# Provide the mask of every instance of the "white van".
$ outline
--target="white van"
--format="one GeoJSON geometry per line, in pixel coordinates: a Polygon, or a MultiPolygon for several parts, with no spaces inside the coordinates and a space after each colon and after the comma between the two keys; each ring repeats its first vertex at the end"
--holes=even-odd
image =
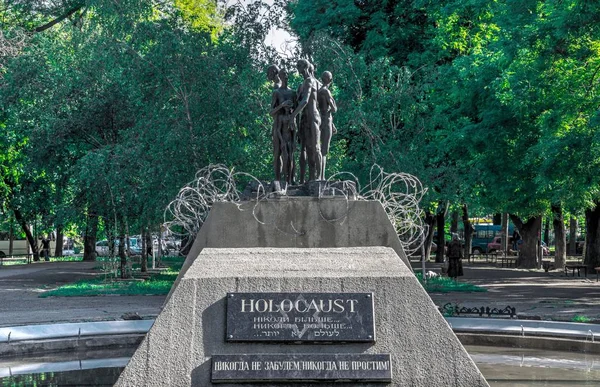
{"type": "Polygon", "coordinates": [[[0,239],[0,257],[5,257],[10,255],[24,255],[31,254],[31,250],[28,242],[26,239],[20,240],[13,240],[12,253],[10,251],[10,241],[7,239],[0,239]]]}

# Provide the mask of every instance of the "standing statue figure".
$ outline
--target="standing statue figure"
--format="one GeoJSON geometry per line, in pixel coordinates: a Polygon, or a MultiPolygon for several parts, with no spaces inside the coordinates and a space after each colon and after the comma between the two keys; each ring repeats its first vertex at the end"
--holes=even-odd
{"type": "Polygon", "coordinates": [[[319,178],[321,180],[325,180],[325,172],[327,156],[329,152],[331,138],[333,134],[337,132],[332,119],[332,114],[337,112],[337,106],[330,92],[329,87],[332,81],[332,75],[329,71],[325,71],[322,75],[323,86],[319,90],[317,95],[319,112],[321,117],[320,134],[321,150],[321,166],[320,170],[321,174],[319,178]]]}
{"type": "MultiPolygon", "coordinates": [[[[276,118],[273,123],[272,132],[273,156],[273,164],[275,179],[277,181],[281,180],[282,165],[281,148],[279,141],[279,137],[276,132],[278,125],[276,118]]],[[[270,65],[267,69],[267,79],[273,82],[273,87],[275,91],[280,88],[281,82],[279,76],[279,68],[275,65],[270,65]]]]}
{"type": "Polygon", "coordinates": [[[297,63],[298,72],[303,76],[304,81],[298,92],[299,104],[292,114],[294,119],[301,112],[298,134],[301,146],[300,165],[300,184],[304,183],[304,164],[303,159],[308,162],[309,176],[309,181],[320,179],[321,174],[320,169],[321,165],[320,138],[320,128],[321,120],[317,105],[318,82],[312,75],[312,66],[306,59],[300,59],[297,63]]]}
{"type": "MultiPolygon", "coordinates": [[[[274,120],[273,128],[274,144],[277,136],[277,141],[280,146],[278,156],[282,162],[284,178],[287,184],[292,184],[295,170],[294,155],[294,143],[296,130],[294,118],[292,114],[297,101],[296,93],[288,87],[288,75],[286,69],[281,69],[278,74],[281,83],[280,87],[273,91],[270,115],[271,114],[274,120]]],[[[276,181],[281,180],[281,176],[276,176],[276,181]]]]}

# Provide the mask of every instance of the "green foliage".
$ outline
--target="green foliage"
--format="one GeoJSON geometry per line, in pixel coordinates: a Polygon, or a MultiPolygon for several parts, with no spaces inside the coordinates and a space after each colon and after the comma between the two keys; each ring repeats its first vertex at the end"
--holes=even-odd
{"type": "Polygon", "coordinates": [[[170,290],[173,283],[176,278],[176,274],[172,276],[172,280],[160,280],[138,281],[133,280],[114,282],[105,282],[100,280],[94,281],[81,281],[74,284],[70,284],[64,285],[57,289],[42,293],[38,296],[42,298],[49,297],[73,297],[90,296],[113,295],[166,295],[170,290]]]}
{"type": "Polygon", "coordinates": [[[571,320],[573,322],[584,323],[588,323],[592,320],[590,318],[583,315],[575,315],[571,320]]]}
{"type": "Polygon", "coordinates": [[[162,222],[163,210],[181,186],[192,179],[196,170],[210,163],[221,163],[261,176],[270,170],[270,124],[268,116],[269,89],[263,76],[257,77],[256,71],[267,66],[248,55],[254,47],[242,45],[237,28],[224,30],[217,42],[215,34],[223,29],[215,2],[179,1],[175,9],[131,0],[125,2],[100,1],[65,4],[61,7],[39,6],[27,1],[13,4],[21,20],[46,22],[69,10],[68,6],[82,5],[78,24],[61,23],[35,36],[20,55],[7,62],[6,72],[0,92],[0,122],[4,129],[0,142],[6,179],[0,180],[3,202],[23,210],[29,223],[38,218],[47,226],[77,224],[81,233],[85,228],[87,215],[100,216],[102,229],[114,234],[123,222],[133,229],[162,222]],[[8,187],[7,180],[16,182],[8,187]]]}
{"type": "Polygon", "coordinates": [[[305,56],[315,63],[317,77],[324,69],[334,72],[332,91],[340,109],[333,119],[339,131],[333,138],[329,164],[332,172],[348,170],[365,182],[372,164],[378,163],[386,170],[413,173],[429,188],[423,206],[429,210],[445,208],[445,203],[465,204],[476,213],[510,212],[525,220],[548,212],[551,205],[559,204],[571,212],[593,207],[600,196],[599,78],[600,70],[600,5],[590,1],[530,0],[523,2],[398,0],[276,1],[271,5],[259,0],[220,7],[214,0],[178,0],[171,2],[84,0],[45,2],[30,0],[0,0],[0,47],[9,47],[0,58],[0,205],[5,213],[19,211],[28,224],[35,222],[45,231],[62,224],[67,230],[84,232],[87,216],[100,217],[100,230],[114,234],[126,224],[133,231],[162,221],[163,210],[182,185],[193,179],[196,169],[218,162],[267,180],[272,178],[269,106],[271,87],[263,76],[267,64],[274,62],[291,70],[298,56],[305,56]],[[270,28],[281,23],[285,9],[289,30],[300,39],[295,58],[281,58],[262,44],[270,28]]]}
{"type": "Polygon", "coordinates": [[[79,281],[75,283],[67,284],[61,286],[55,289],[41,293],[38,297],[65,297],[88,296],[115,295],[166,295],[170,290],[179,273],[184,260],[183,257],[164,257],[164,263],[171,263],[168,269],[164,270],[159,273],[151,275],[148,279],[142,280],[127,280],[123,281],[107,280],[100,278],[79,281]]]}
{"type": "Polygon", "coordinates": [[[195,29],[201,31],[208,32],[213,40],[216,41],[218,34],[223,29],[216,0],[175,0],[174,5],[181,10],[184,19],[195,29]]]}
{"type": "Polygon", "coordinates": [[[429,278],[425,281],[423,281],[422,273],[416,273],[415,275],[421,284],[428,293],[438,293],[461,292],[487,292],[487,288],[480,287],[467,282],[459,281],[455,281],[448,277],[441,277],[441,276],[429,278]]]}

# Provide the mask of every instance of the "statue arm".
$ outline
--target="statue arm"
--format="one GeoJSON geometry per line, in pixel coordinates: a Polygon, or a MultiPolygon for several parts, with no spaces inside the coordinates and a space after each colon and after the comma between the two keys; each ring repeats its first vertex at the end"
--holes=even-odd
{"type": "Polygon", "coordinates": [[[302,87],[303,92],[302,97],[302,98],[299,102],[297,107],[294,111],[292,115],[292,117],[296,117],[308,103],[309,98],[313,88],[313,86],[310,79],[306,79],[302,87]]]}
{"type": "Polygon", "coordinates": [[[335,101],[332,96],[330,91],[328,90],[327,89],[328,95],[328,102],[331,109],[332,113],[336,113],[337,111],[337,106],[335,101]]]}
{"type": "Polygon", "coordinates": [[[278,106],[277,95],[277,91],[274,91],[272,94],[271,106],[270,115],[274,117],[278,110],[279,111],[282,107],[282,105],[280,103],[278,106]]]}

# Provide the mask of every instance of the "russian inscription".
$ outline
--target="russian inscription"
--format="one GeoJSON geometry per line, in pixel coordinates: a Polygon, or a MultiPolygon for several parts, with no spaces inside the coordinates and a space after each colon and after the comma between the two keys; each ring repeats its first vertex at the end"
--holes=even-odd
{"type": "Polygon", "coordinates": [[[375,342],[373,297],[372,293],[227,293],[227,341],[283,341],[306,342],[375,342]]]}
{"type": "Polygon", "coordinates": [[[213,383],[275,382],[296,382],[307,381],[330,382],[340,381],[357,382],[376,382],[389,383],[392,378],[392,366],[389,354],[241,354],[239,355],[214,355],[212,359],[212,366],[211,379],[213,383]]]}

